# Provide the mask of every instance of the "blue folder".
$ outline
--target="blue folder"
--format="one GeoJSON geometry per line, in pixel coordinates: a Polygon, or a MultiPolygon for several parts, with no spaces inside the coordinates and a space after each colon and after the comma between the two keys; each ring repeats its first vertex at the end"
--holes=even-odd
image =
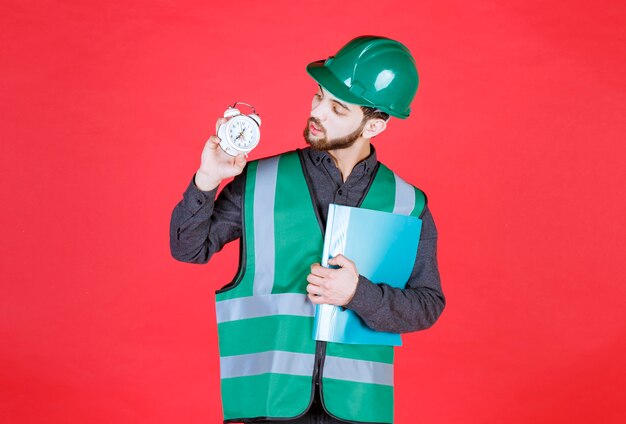
{"type": "MultiPolygon", "coordinates": [[[[414,217],[340,205],[330,204],[326,228],[321,266],[329,267],[328,260],[340,253],[355,263],[359,273],[374,283],[385,283],[393,287],[404,288],[412,272],[417,252],[422,223],[420,219],[414,217]]],[[[402,344],[400,335],[396,333],[381,332],[370,329],[355,312],[337,306],[324,304],[316,306],[313,334],[315,340],[354,344],[386,345],[397,346],[402,344]]]]}

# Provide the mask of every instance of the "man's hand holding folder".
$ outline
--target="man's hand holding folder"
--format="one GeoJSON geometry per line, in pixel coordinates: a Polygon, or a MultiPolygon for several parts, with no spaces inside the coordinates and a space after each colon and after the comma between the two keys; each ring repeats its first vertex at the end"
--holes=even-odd
{"type": "Polygon", "coordinates": [[[307,289],[309,299],[315,304],[329,304],[339,306],[343,306],[349,303],[354,295],[358,283],[359,275],[355,263],[341,254],[339,254],[328,260],[328,264],[334,268],[327,268],[318,263],[311,264],[311,272],[307,277],[308,284],[307,289]]]}
{"type": "Polygon", "coordinates": [[[412,270],[418,247],[422,222],[419,218],[374,210],[331,204],[329,208],[321,264],[313,264],[307,288],[308,294],[316,309],[312,337],[316,340],[329,341],[338,343],[359,344],[401,345],[401,338],[399,334],[376,331],[368,327],[356,313],[348,308],[339,308],[350,303],[355,295],[360,275],[376,284],[383,283],[396,288],[404,288],[412,270]],[[330,269],[338,265],[339,269],[330,269]],[[359,267],[358,271],[355,262],[359,267]]]}

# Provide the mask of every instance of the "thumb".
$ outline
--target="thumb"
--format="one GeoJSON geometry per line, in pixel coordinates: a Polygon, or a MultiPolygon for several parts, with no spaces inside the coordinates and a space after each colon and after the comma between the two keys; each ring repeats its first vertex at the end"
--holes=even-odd
{"type": "Polygon", "coordinates": [[[235,166],[241,169],[243,169],[246,164],[247,160],[245,154],[241,153],[235,157],[235,166]]]}
{"type": "Polygon", "coordinates": [[[216,128],[215,133],[217,134],[220,126],[227,121],[227,119],[223,117],[219,118],[218,118],[216,122],[216,128]]]}
{"type": "Polygon", "coordinates": [[[328,263],[342,267],[342,268],[348,266],[352,265],[352,262],[347,258],[341,254],[339,254],[334,257],[328,260],[328,263]]]}

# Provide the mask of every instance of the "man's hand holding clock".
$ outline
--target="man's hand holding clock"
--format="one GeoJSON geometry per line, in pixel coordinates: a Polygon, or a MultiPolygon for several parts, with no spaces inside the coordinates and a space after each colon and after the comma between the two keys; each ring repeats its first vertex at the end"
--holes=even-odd
{"type": "Polygon", "coordinates": [[[260,137],[260,119],[252,107],[254,113],[249,115],[243,115],[235,107],[238,103],[225,110],[224,117],[218,119],[216,123],[216,135],[210,136],[205,145],[201,157],[201,164],[195,176],[195,184],[201,191],[209,191],[218,187],[222,180],[241,174],[247,162],[246,155],[258,144],[260,137]]]}

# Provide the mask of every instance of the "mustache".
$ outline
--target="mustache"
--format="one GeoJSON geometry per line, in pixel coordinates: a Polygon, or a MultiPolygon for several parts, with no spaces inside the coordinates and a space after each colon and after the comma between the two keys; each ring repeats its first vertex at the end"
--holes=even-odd
{"type": "Polygon", "coordinates": [[[313,117],[309,117],[308,121],[308,125],[309,124],[313,123],[315,127],[319,129],[323,132],[325,133],[325,129],[321,123],[318,119],[313,117]]]}

